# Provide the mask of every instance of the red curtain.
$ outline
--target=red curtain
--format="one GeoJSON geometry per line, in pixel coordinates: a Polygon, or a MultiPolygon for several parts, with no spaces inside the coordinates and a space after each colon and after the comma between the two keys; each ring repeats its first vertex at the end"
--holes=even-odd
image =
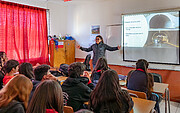
{"type": "Polygon", "coordinates": [[[8,59],[14,59],[19,61],[20,63],[25,62],[29,62],[33,64],[33,65],[37,63],[43,64],[44,63],[48,64],[48,47],[47,28],[46,13],[46,9],[39,8],[13,3],[6,2],[4,1],[0,1],[0,51],[5,51],[7,55],[8,59]]]}

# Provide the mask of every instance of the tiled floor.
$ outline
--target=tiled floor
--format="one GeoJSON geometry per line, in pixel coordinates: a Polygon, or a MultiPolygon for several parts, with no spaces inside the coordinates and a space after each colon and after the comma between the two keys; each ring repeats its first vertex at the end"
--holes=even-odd
{"type": "MultiPolygon", "coordinates": [[[[170,112],[173,113],[180,113],[180,103],[175,102],[171,101],[170,102],[170,112]]],[[[165,113],[165,102],[163,99],[160,104],[160,111],[161,113],[165,113]]],[[[169,112],[168,111],[168,113],[169,113],[169,112]]]]}

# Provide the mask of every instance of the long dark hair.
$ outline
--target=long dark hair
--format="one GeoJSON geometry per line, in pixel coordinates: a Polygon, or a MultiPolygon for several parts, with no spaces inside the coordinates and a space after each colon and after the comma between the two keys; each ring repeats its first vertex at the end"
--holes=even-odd
{"type": "Polygon", "coordinates": [[[32,100],[31,100],[26,113],[46,113],[46,109],[51,109],[55,110],[59,113],[63,113],[63,95],[61,87],[58,83],[57,81],[51,80],[46,80],[42,82],[41,82],[36,89],[33,95],[32,100]]]}
{"type": "Polygon", "coordinates": [[[99,58],[97,62],[95,67],[92,72],[91,78],[93,78],[95,72],[99,70],[101,70],[101,74],[102,73],[108,69],[108,66],[106,58],[102,57],[100,58],[99,58]]]}
{"type": "Polygon", "coordinates": [[[104,72],[100,78],[98,83],[93,91],[90,96],[90,100],[92,100],[88,103],[90,103],[89,108],[94,111],[98,110],[99,111],[98,109],[101,109],[100,106],[104,106],[108,113],[121,113],[125,105],[123,105],[124,101],[123,103],[124,100],[128,101],[126,102],[127,104],[130,99],[123,93],[119,84],[119,78],[117,72],[113,70],[108,70],[104,72]],[[112,104],[113,103],[115,104],[112,104]]]}
{"type": "MultiPolygon", "coordinates": [[[[145,73],[147,78],[147,83],[149,83],[150,82],[148,78],[148,72],[147,71],[149,64],[145,59],[139,59],[136,63],[136,69],[140,69],[144,70],[145,73]]],[[[148,84],[147,87],[148,88],[149,88],[148,84]]]]}
{"type": "Polygon", "coordinates": [[[144,70],[145,76],[146,74],[146,81],[147,79],[146,83],[147,81],[147,86],[146,86],[148,90],[147,94],[148,93],[147,97],[148,96],[149,99],[152,93],[151,90],[152,86],[153,87],[152,83],[153,84],[153,76],[147,72],[147,71],[149,64],[145,59],[139,59],[136,63],[136,69],[140,69],[144,70]],[[152,78],[150,77],[151,75],[152,77],[152,78]],[[151,78],[152,80],[149,79],[151,78]]]}
{"type": "Polygon", "coordinates": [[[96,38],[99,37],[102,41],[100,42],[104,43],[103,39],[101,35],[97,35],[96,38]]]}
{"type": "Polygon", "coordinates": [[[139,59],[136,63],[136,69],[141,69],[145,71],[147,74],[147,69],[149,65],[149,63],[144,59],[139,59]]]}
{"type": "Polygon", "coordinates": [[[34,77],[32,64],[30,63],[22,63],[19,68],[19,73],[22,74],[23,74],[30,79],[33,79],[34,77]]]}

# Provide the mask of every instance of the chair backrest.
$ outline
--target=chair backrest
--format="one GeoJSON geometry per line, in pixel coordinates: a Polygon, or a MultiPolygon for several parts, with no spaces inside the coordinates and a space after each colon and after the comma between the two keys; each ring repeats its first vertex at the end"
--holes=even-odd
{"type": "Polygon", "coordinates": [[[138,96],[138,98],[147,99],[147,97],[146,93],[132,90],[127,89],[129,90],[126,90],[130,93],[134,94],[138,96]]]}
{"type": "Polygon", "coordinates": [[[154,73],[149,73],[152,74],[154,78],[154,82],[157,82],[162,83],[162,76],[160,74],[154,73]]]}
{"type": "Polygon", "coordinates": [[[73,108],[70,106],[64,106],[64,113],[74,113],[73,108]]]}
{"type": "Polygon", "coordinates": [[[129,94],[132,98],[133,97],[139,98],[138,97],[137,95],[133,93],[129,93],[129,94]]]}

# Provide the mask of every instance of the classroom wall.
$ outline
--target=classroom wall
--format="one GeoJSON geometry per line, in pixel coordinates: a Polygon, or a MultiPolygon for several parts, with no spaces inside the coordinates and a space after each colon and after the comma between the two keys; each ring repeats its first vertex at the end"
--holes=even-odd
{"type": "MultiPolygon", "coordinates": [[[[74,36],[76,40],[81,46],[88,47],[92,44],[92,42],[90,30],[91,25],[100,25],[101,29],[101,34],[104,38],[106,41],[106,29],[107,25],[116,24],[121,23],[121,14],[130,13],[142,12],[155,10],[164,9],[175,8],[180,7],[180,0],[100,0],[92,1],[88,0],[90,1],[78,2],[73,2],[69,5],[68,10],[68,22],[67,32],[73,36],[74,36]]],[[[85,52],[83,52],[77,49],[76,50],[76,58],[83,58],[88,54],[85,52]]],[[[121,37],[116,37],[119,38],[121,37]]]]}

